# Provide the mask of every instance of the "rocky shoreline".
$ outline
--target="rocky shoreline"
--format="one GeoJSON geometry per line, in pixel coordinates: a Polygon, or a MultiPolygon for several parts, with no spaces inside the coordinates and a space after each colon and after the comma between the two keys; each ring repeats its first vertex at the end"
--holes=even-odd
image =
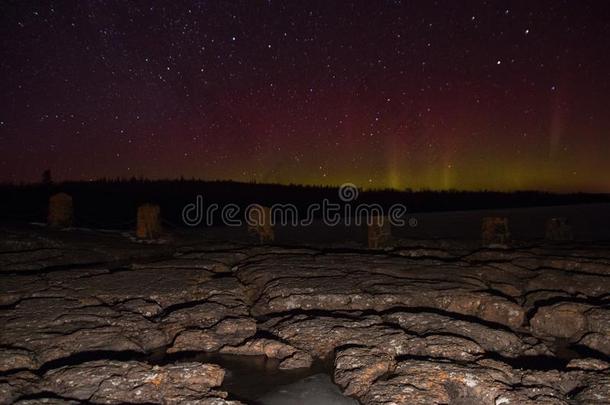
{"type": "Polygon", "coordinates": [[[168,355],[199,352],[265,356],[278,361],[281,369],[308,368],[317,358],[331,362],[334,382],[348,395],[365,404],[610,404],[610,244],[531,244],[505,249],[488,249],[447,241],[404,241],[386,251],[316,247],[296,248],[226,243],[178,237],[161,245],[136,244],[120,234],[6,228],[0,244],[0,403],[191,403],[212,404],[239,403],[221,387],[225,372],[219,365],[196,362],[153,363],[149,359],[153,352],[168,355]]]}

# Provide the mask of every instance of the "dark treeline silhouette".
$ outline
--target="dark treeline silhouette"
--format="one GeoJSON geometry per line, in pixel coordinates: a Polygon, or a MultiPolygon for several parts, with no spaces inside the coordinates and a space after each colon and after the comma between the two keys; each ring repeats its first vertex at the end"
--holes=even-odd
{"type": "MultiPolygon", "coordinates": [[[[128,228],[133,225],[137,208],[140,204],[149,202],[161,205],[162,217],[172,226],[182,226],[181,214],[185,204],[194,203],[197,195],[203,196],[205,206],[215,203],[224,206],[230,203],[238,205],[242,209],[253,203],[269,206],[278,203],[295,205],[302,215],[311,203],[320,203],[325,199],[339,204],[338,187],[246,183],[227,181],[119,179],[84,182],[72,182],[54,183],[48,178],[40,184],[0,184],[0,213],[2,222],[42,222],[46,220],[48,199],[53,193],[66,192],[74,198],[75,226],[106,228],[128,228]]],[[[533,191],[506,192],[484,191],[402,191],[388,189],[382,190],[361,191],[354,204],[378,204],[385,208],[397,203],[404,204],[410,213],[423,212],[510,208],[610,202],[610,194],[573,193],[561,194],[533,191]]],[[[215,223],[220,218],[216,214],[215,223]]]]}

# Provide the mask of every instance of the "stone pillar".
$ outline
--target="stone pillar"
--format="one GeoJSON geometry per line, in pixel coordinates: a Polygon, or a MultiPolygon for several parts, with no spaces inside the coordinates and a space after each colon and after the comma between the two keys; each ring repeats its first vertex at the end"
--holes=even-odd
{"type": "Polygon", "coordinates": [[[391,231],[391,225],[387,217],[372,217],[372,224],[368,224],[368,247],[372,249],[378,249],[388,247],[390,243],[392,238],[391,231]]]}
{"type": "Polygon", "coordinates": [[[508,226],[508,219],[504,217],[484,217],[482,224],[482,241],[484,246],[497,245],[508,245],[510,238],[510,234],[508,226]]]}
{"type": "Polygon", "coordinates": [[[158,205],[149,204],[145,204],[138,207],[137,214],[137,221],[136,236],[141,239],[155,239],[160,237],[162,229],[161,225],[160,208],[158,205]]]}
{"type": "Polygon", "coordinates": [[[49,202],[48,215],[47,222],[50,227],[59,228],[64,228],[72,226],[74,217],[73,210],[73,200],[71,196],[65,193],[59,193],[50,197],[49,202]]]}
{"type": "Polygon", "coordinates": [[[259,206],[256,208],[252,208],[248,214],[251,223],[248,224],[248,233],[258,237],[261,244],[274,242],[275,238],[274,228],[272,223],[271,210],[269,207],[259,206]]]}
{"type": "Polygon", "coordinates": [[[572,228],[567,218],[563,217],[559,217],[557,218],[551,218],[547,220],[546,225],[546,231],[545,235],[547,240],[556,241],[566,241],[573,240],[572,228]]]}

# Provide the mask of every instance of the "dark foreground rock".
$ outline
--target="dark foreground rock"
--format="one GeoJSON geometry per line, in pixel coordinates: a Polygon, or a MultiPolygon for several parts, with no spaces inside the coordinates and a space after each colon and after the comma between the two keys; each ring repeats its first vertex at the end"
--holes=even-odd
{"type": "Polygon", "coordinates": [[[301,249],[217,243],[180,235],[160,246],[139,244],[122,235],[79,231],[8,230],[0,248],[0,403],[189,403],[218,404],[231,403],[231,393],[222,390],[223,368],[205,362],[181,361],[181,355],[204,352],[267,357],[278,361],[281,369],[308,368],[320,358],[332,365],[331,376],[344,393],[365,404],[610,404],[610,246],[604,244],[528,246],[510,249],[484,249],[443,241],[402,241],[402,245],[386,251],[301,249]]]}
{"type": "Polygon", "coordinates": [[[164,366],[154,366],[133,361],[122,362],[106,360],[81,363],[73,366],[66,366],[51,370],[39,377],[25,373],[19,373],[16,380],[0,381],[0,402],[7,403],[22,398],[20,403],[28,403],[28,398],[39,401],[46,397],[56,401],[85,402],[111,404],[138,403],[158,403],[177,404],[181,403],[216,404],[238,404],[238,402],[226,401],[227,393],[216,389],[223,383],[224,370],[216,365],[192,363],[164,366]],[[18,386],[12,383],[18,381],[18,386]]]}
{"type": "Polygon", "coordinates": [[[593,404],[607,403],[610,398],[607,387],[608,379],[607,373],[576,371],[561,372],[557,371],[531,371],[512,368],[503,363],[487,360],[463,364],[433,360],[407,359],[393,362],[368,350],[360,348],[350,348],[338,352],[335,364],[335,380],[346,392],[356,394],[364,403],[371,404],[482,404],[496,405],[507,404],[568,404],[572,403],[593,404]]]}

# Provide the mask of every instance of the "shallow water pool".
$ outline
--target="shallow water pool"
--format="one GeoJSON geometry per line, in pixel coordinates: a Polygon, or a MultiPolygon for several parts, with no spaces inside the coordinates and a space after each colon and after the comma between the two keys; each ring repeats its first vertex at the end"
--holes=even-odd
{"type": "Polygon", "coordinates": [[[279,370],[279,361],[262,356],[224,355],[214,354],[195,354],[186,356],[181,356],[179,361],[194,361],[218,364],[226,370],[225,378],[221,388],[229,393],[231,399],[241,400],[249,404],[274,405],[358,405],[357,401],[343,395],[340,390],[332,381],[330,377],[330,365],[317,361],[311,368],[292,370],[279,370]]]}

